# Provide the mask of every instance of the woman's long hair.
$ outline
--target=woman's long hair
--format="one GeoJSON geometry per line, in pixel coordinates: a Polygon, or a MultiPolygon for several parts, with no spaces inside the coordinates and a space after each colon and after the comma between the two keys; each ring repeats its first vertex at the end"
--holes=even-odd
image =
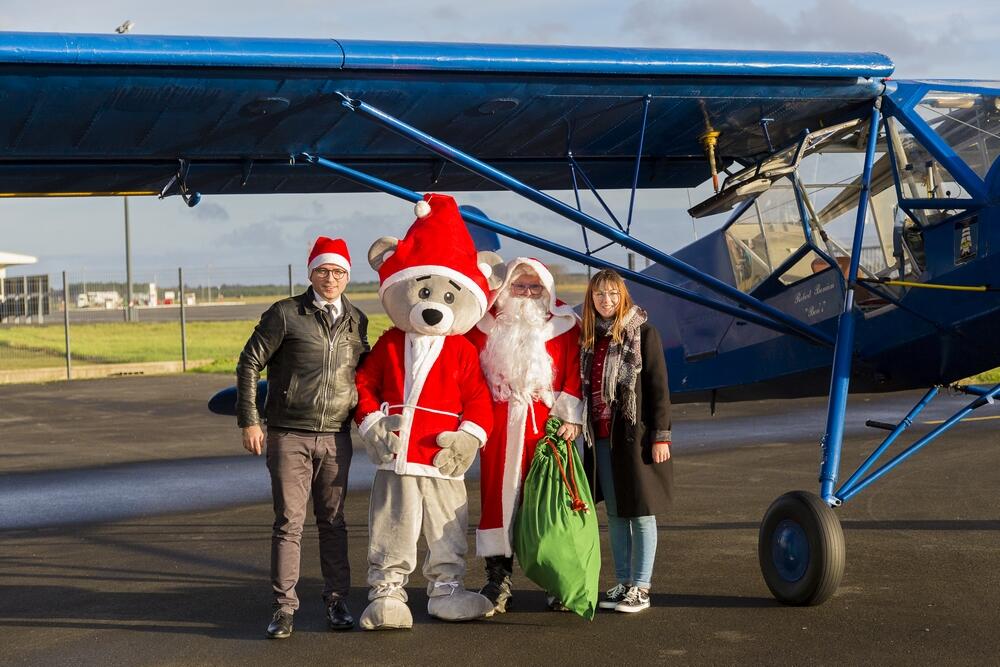
{"type": "Polygon", "coordinates": [[[621,344],[623,339],[624,317],[631,309],[634,303],[623,279],[616,271],[609,269],[604,269],[593,275],[588,285],[583,305],[581,341],[581,347],[585,350],[592,350],[594,345],[596,319],[602,317],[597,313],[594,303],[594,292],[600,290],[617,290],[621,295],[617,305],[610,331],[614,344],[621,344]]]}

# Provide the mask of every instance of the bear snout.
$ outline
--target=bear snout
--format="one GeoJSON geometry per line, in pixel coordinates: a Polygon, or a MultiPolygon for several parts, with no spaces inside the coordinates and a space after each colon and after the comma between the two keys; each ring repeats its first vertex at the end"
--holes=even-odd
{"type": "Polygon", "coordinates": [[[438,324],[443,318],[443,314],[441,311],[434,309],[425,309],[421,314],[423,320],[429,325],[433,326],[438,324]]]}

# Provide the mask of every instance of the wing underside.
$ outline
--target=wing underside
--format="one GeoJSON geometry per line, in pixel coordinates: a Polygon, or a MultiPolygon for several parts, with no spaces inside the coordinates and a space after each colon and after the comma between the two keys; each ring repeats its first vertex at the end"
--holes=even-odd
{"type": "Polygon", "coordinates": [[[543,190],[572,187],[567,157],[571,154],[597,188],[631,187],[643,118],[643,101],[649,98],[638,188],[692,187],[710,174],[700,137],[708,131],[720,132],[718,154],[723,165],[753,159],[802,133],[855,117],[882,89],[881,78],[892,72],[891,62],[877,54],[807,54],[356,42],[0,33],[0,193],[12,196],[161,192],[185,160],[188,188],[207,194],[358,191],[361,186],[294,159],[303,153],[320,155],[416,190],[495,190],[491,183],[470,175],[343,108],[342,94],[366,102],[543,190]]]}

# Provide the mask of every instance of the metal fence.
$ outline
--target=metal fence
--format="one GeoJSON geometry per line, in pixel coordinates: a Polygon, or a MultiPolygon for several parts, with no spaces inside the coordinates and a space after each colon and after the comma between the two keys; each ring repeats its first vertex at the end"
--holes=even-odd
{"type": "Polygon", "coordinates": [[[58,274],[11,276],[0,280],[0,383],[54,380],[118,375],[172,372],[199,368],[227,372],[233,370],[239,352],[263,311],[275,300],[304,290],[303,271],[287,265],[266,267],[209,267],[145,270],[134,274],[131,286],[122,272],[75,271],[58,274]]]}

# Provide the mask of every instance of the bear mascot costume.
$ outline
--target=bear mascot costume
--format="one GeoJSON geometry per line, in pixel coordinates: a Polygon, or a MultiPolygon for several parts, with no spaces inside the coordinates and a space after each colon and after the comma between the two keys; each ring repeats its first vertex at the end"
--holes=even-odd
{"type": "Polygon", "coordinates": [[[429,549],[422,570],[428,582],[428,614],[447,621],[463,621],[485,616],[494,606],[486,597],[464,588],[468,509],[464,475],[491,432],[493,406],[475,348],[464,336],[487,311],[490,292],[502,282],[503,263],[494,252],[477,253],[453,197],[429,193],[416,206],[417,218],[402,240],[391,237],[378,238],[369,251],[369,262],[379,275],[381,304],[395,326],[381,336],[357,372],[358,405],[356,419],[360,433],[377,468],[370,499],[368,562],[369,604],[359,622],[367,630],[411,628],[412,618],[404,588],[416,566],[418,541],[422,531],[429,549]]]}

